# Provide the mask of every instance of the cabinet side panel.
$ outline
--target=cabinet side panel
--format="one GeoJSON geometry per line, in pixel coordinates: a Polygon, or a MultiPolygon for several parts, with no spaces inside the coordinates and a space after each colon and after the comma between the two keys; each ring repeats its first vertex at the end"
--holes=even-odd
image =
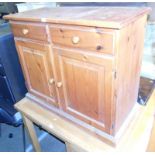
{"type": "Polygon", "coordinates": [[[116,107],[115,130],[115,134],[116,134],[134,106],[136,104],[138,93],[140,77],[141,64],[142,60],[143,49],[144,41],[145,25],[147,15],[139,17],[135,22],[133,22],[126,27],[120,30],[118,30],[117,35],[117,48],[116,65],[117,69],[116,88],[116,107]]]}

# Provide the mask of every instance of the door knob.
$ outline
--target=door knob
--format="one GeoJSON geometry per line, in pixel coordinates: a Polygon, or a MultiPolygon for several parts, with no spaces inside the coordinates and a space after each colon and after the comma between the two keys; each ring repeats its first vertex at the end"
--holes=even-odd
{"type": "Polygon", "coordinates": [[[29,30],[27,29],[23,29],[22,32],[24,35],[28,34],[29,32],[29,30]]]}
{"type": "Polygon", "coordinates": [[[49,80],[49,84],[53,84],[54,83],[54,79],[52,78],[50,79],[49,80]]]}
{"type": "Polygon", "coordinates": [[[59,89],[62,85],[62,82],[57,82],[57,86],[59,89]]]}
{"type": "Polygon", "coordinates": [[[74,36],[72,39],[72,42],[75,44],[79,43],[80,39],[78,36],[74,36]]]}

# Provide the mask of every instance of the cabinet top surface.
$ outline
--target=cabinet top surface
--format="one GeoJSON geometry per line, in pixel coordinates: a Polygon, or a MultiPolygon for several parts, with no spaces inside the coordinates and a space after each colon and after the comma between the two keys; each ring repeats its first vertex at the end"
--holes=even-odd
{"type": "Polygon", "coordinates": [[[15,14],[11,14],[3,17],[6,19],[20,21],[25,21],[54,23],[65,24],[76,25],[93,26],[110,28],[114,28],[119,29],[123,27],[129,23],[135,20],[141,15],[149,13],[151,9],[146,7],[58,7],[56,8],[43,8],[19,13],[15,14]]]}

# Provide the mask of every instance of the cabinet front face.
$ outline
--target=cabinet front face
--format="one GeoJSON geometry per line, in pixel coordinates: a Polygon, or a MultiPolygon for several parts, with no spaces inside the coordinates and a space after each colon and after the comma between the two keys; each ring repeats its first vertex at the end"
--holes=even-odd
{"type": "Polygon", "coordinates": [[[26,81],[26,83],[30,93],[35,94],[33,95],[38,96],[43,99],[56,105],[57,101],[55,88],[54,83],[53,73],[51,61],[51,53],[50,46],[45,44],[35,43],[28,41],[22,41],[16,40],[16,45],[19,55],[26,81]]]}
{"type": "Polygon", "coordinates": [[[112,92],[112,59],[106,59],[89,54],[60,49],[54,48],[53,50],[57,76],[57,87],[59,95],[59,101],[65,111],[75,117],[97,128],[108,132],[110,127],[111,119],[111,114],[112,92]]]}

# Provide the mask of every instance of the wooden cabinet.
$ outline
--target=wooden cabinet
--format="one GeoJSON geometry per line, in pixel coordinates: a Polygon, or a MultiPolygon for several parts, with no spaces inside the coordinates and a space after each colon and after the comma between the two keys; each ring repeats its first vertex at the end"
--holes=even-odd
{"type": "Polygon", "coordinates": [[[106,142],[115,143],[118,138],[125,130],[125,126],[128,126],[132,117],[137,98],[143,47],[145,27],[147,15],[150,10],[149,8],[101,8],[83,8],[63,8],[41,9],[5,16],[5,18],[11,20],[11,24],[15,39],[18,53],[29,92],[26,96],[30,99],[34,100],[41,105],[55,112],[59,115],[88,131],[91,131],[93,135],[98,137],[106,142]]]}
{"type": "Polygon", "coordinates": [[[27,41],[15,40],[17,49],[19,54],[20,59],[25,77],[27,86],[30,93],[31,93],[45,100],[55,104],[56,106],[57,100],[56,93],[55,89],[53,73],[51,59],[51,50],[50,45],[41,43],[37,43],[29,41],[27,41]]]}

